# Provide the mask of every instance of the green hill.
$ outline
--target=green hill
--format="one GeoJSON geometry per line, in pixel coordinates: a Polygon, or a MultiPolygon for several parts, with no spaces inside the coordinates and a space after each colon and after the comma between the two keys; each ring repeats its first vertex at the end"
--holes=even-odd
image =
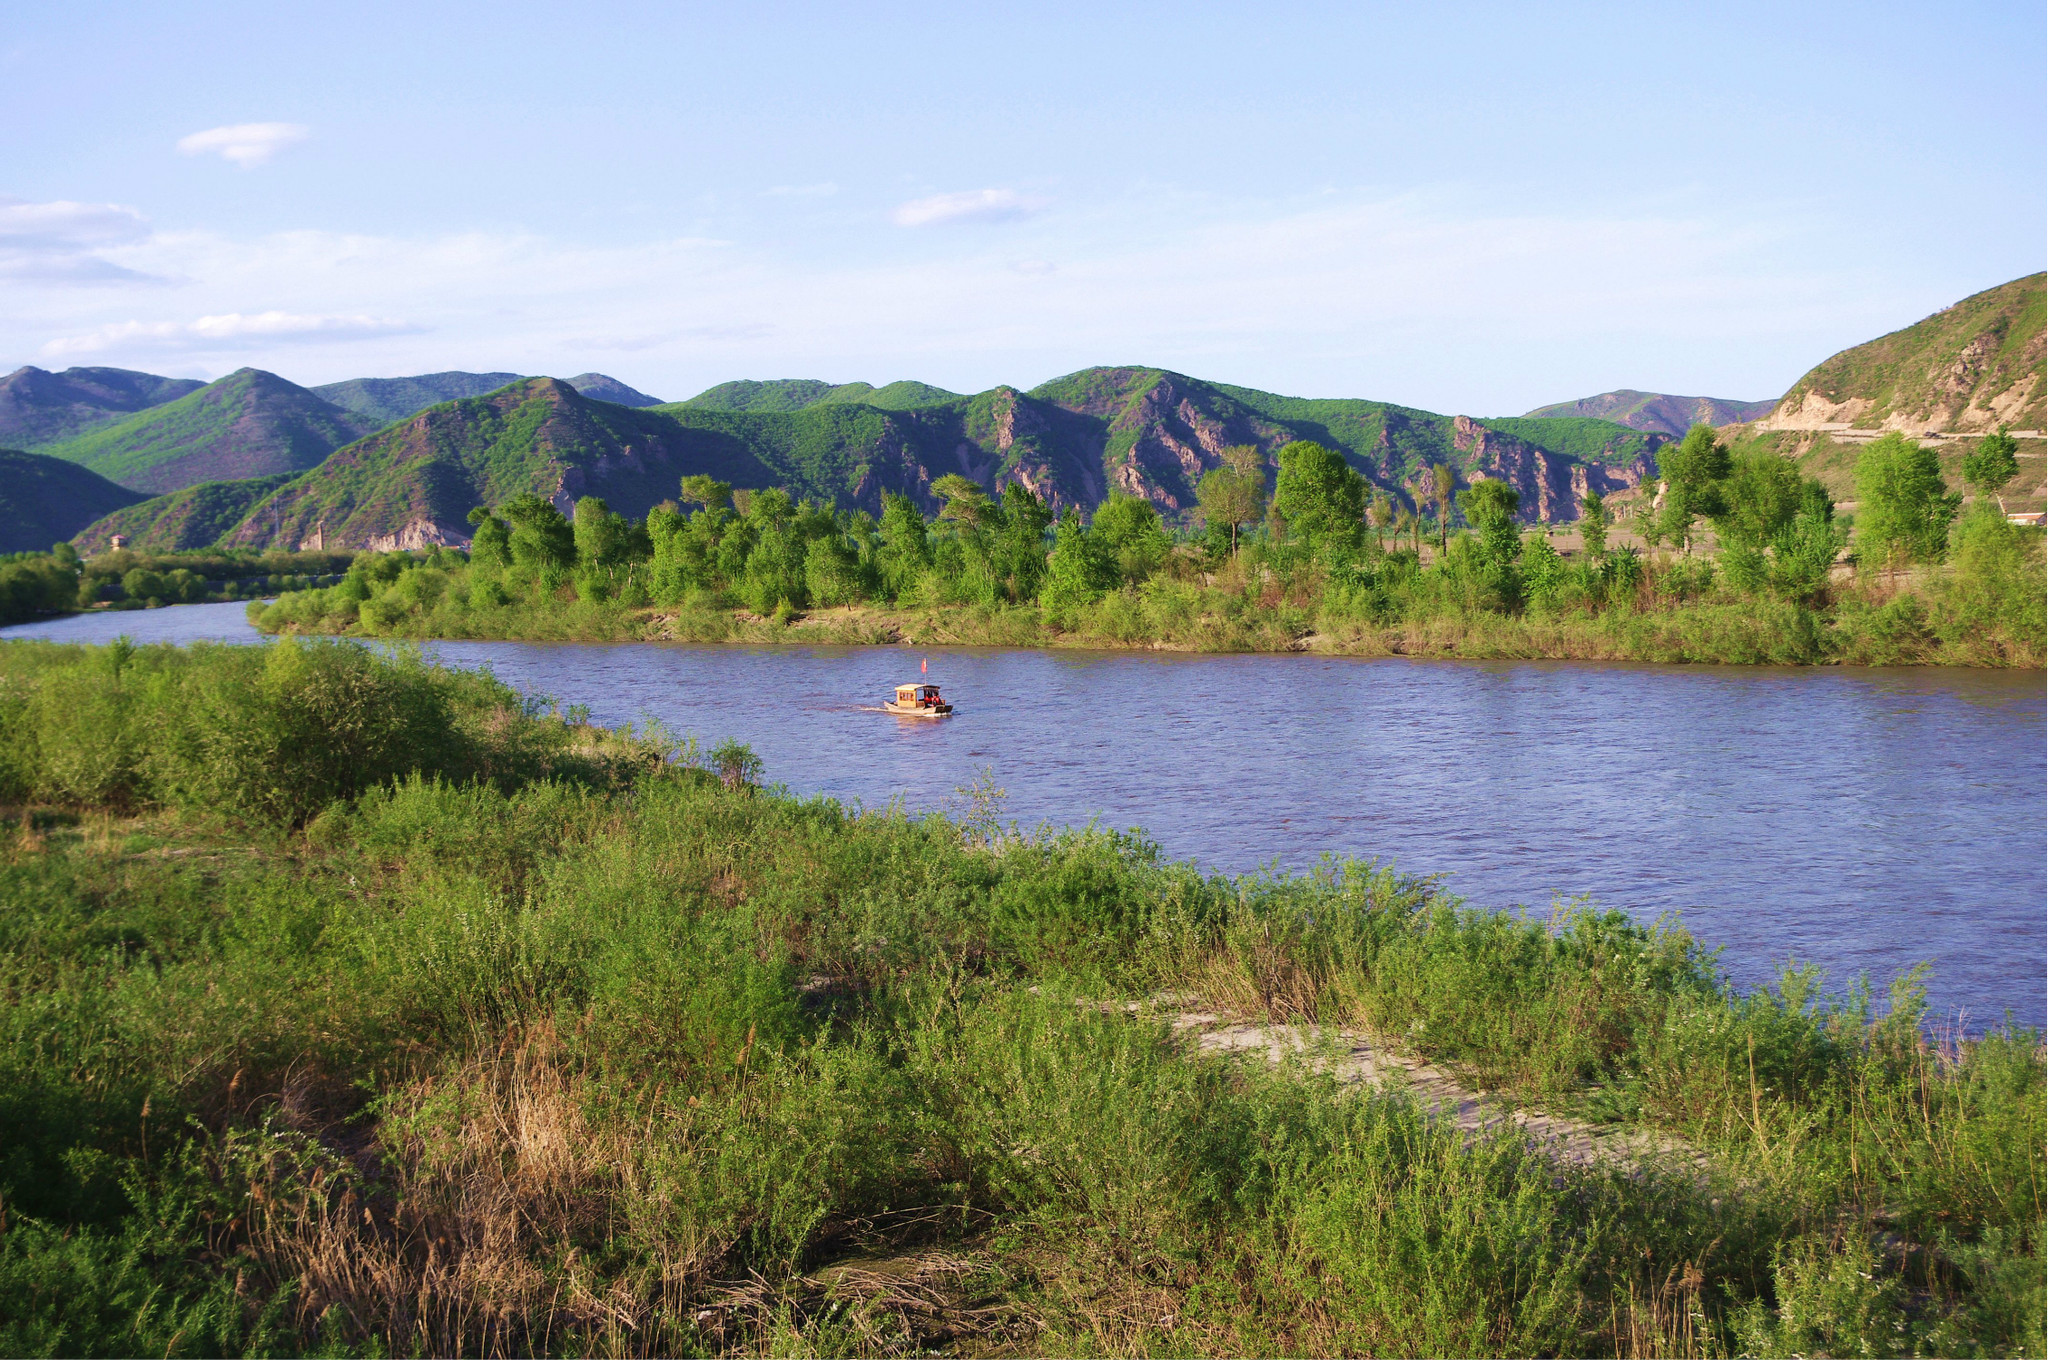
{"type": "Polygon", "coordinates": [[[886,410],[909,410],[942,404],[961,399],[961,394],[913,380],[900,380],[879,388],[870,388],[864,383],[848,384],[836,389],[819,403],[855,402],[886,410]],[[859,393],[853,389],[866,389],[859,393]]]}
{"type": "Polygon", "coordinates": [[[173,401],[206,385],[198,380],[168,378],[119,368],[75,367],[58,374],[28,365],[0,380],[0,446],[34,450],[75,437],[135,413],[173,401]]]}
{"type": "Polygon", "coordinates": [[[565,380],[583,396],[633,408],[645,408],[664,404],[661,399],[647,395],[608,375],[590,372],[565,380]]]}
{"type": "MultiPolygon", "coordinates": [[[[1527,418],[1589,418],[1679,438],[1695,423],[1717,426],[1754,420],[1769,412],[1776,403],[1770,400],[1753,402],[1716,398],[1681,396],[1621,389],[1576,401],[1545,406],[1527,413],[1527,418]]],[[[1499,426],[1506,423],[1498,420],[1490,422],[1499,426]]]]}
{"type": "Polygon", "coordinates": [[[37,453],[0,449],[0,553],[47,551],[57,542],[69,539],[92,521],[141,499],[136,493],[121,487],[76,464],[37,453]]]}
{"type": "Polygon", "coordinates": [[[305,389],[267,372],[245,368],[177,399],[73,439],[46,446],[44,452],[83,465],[132,490],[158,494],[207,481],[221,481],[302,471],[317,464],[331,451],[375,427],[376,422],[341,409],[305,389]]]}
{"type": "Polygon", "coordinates": [[[739,380],[722,383],[677,404],[686,407],[741,412],[786,413],[797,411],[842,393],[854,398],[876,390],[870,384],[856,383],[837,386],[816,380],[788,379],[765,381],[739,380]]]}
{"type": "Polygon", "coordinates": [[[886,410],[908,410],[960,400],[962,395],[913,380],[900,380],[879,389],[864,381],[835,385],[816,380],[787,379],[766,381],[739,380],[720,384],[678,405],[696,408],[762,413],[788,413],[826,404],[860,404],[886,410]]]}
{"type": "Polygon", "coordinates": [[[2048,276],[2036,273],[1972,296],[1906,328],[1836,354],[1801,378],[1757,425],[1762,429],[1812,429],[1827,425],[1964,433],[1986,432],[2005,422],[2016,429],[2038,431],[2044,428],[2044,290],[2048,276]]]}
{"type": "Polygon", "coordinates": [[[203,483],[133,504],[97,518],[74,534],[71,542],[88,557],[111,549],[114,534],[123,535],[132,551],[165,553],[209,549],[246,517],[251,509],[293,478],[289,473],[260,478],[203,483]]]}
{"type": "Polygon", "coordinates": [[[518,380],[522,375],[511,373],[475,373],[453,371],[396,378],[360,378],[321,385],[307,389],[318,397],[369,422],[372,428],[380,428],[442,402],[483,395],[518,380]]]}
{"type": "Polygon", "coordinates": [[[532,377],[481,397],[439,405],[336,452],[317,468],[290,481],[252,509],[225,540],[231,547],[322,542],[328,547],[379,548],[468,540],[468,510],[531,491],[566,502],[584,494],[602,494],[623,513],[641,515],[663,499],[673,499],[686,472],[707,472],[739,485],[762,486],[791,480],[753,456],[747,442],[713,430],[694,435],[669,416],[589,399],[561,380],[532,377]]]}

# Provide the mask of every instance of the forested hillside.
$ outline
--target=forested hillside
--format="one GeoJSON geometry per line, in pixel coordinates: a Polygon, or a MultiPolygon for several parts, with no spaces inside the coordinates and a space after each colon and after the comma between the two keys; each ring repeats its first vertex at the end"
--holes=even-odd
{"type": "Polygon", "coordinates": [[[137,501],[141,497],[75,464],[38,454],[0,448],[0,553],[44,552],[106,514],[137,501]]]}
{"type": "Polygon", "coordinates": [[[113,535],[122,535],[135,551],[157,553],[197,551],[213,547],[248,515],[251,509],[292,479],[292,474],[278,474],[269,477],[202,483],[158,496],[95,518],[72,539],[79,551],[92,556],[111,549],[113,535]]]}
{"type": "Polygon", "coordinates": [[[247,367],[183,396],[68,440],[48,445],[41,451],[82,465],[132,490],[155,494],[202,482],[300,472],[317,465],[328,453],[375,428],[376,422],[345,410],[274,374],[247,367]]]}
{"type": "Polygon", "coordinates": [[[452,371],[396,378],[358,378],[316,386],[308,389],[319,397],[370,422],[375,429],[393,423],[430,406],[453,400],[484,395],[519,379],[521,375],[508,372],[478,373],[452,371]]]}
{"type": "Polygon", "coordinates": [[[168,378],[124,369],[100,367],[75,367],[58,374],[26,365],[0,380],[0,446],[33,451],[77,436],[186,395],[206,385],[198,380],[168,378]]]}

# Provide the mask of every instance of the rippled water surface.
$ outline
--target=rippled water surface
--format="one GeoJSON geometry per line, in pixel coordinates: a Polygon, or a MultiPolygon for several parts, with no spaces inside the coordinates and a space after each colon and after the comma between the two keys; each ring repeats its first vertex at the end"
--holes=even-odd
{"type": "MultiPolygon", "coordinates": [[[[986,766],[1008,793],[1006,815],[1024,824],[1140,826],[1170,854],[1226,871],[1305,867],[1325,853],[1384,857],[1411,871],[1437,873],[1474,904],[1547,909],[1554,895],[1584,896],[1647,917],[1676,909],[1740,983],[1756,983],[1789,957],[1822,963],[1838,985],[1861,971],[1880,984],[1920,959],[1933,962],[1932,1000],[1982,1026],[2011,1011],[2023,1024],[2043,1023],[2048,779],[2042,674],[1949,669],[1772,669],[942,649],[927,654],[959,716],[947,722],[908,722],[870,711],[895,683],[916,679],[919,655],[905,650],[447,643],[434,650],[612,722],[654,720],[710,743],[730,735],[750,744],[790,790],[879,805],[899,796],[912,810],[944,806],[986,766]]],[[[238,603],[75,618],[5,632],[77,640],[256,640],[238,603]]]]}

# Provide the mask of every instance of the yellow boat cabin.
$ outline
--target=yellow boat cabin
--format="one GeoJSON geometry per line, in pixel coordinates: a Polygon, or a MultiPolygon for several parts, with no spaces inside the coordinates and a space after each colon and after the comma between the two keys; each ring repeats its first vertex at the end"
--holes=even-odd
{"type": "Polygon", "coordinates": [[[941,699],[939,687],[928,683],[897,685],[894,699],[884,705],[884,710],[901,716],[924,717],[947,717],[953,712],[953,706],[941,699]]]}

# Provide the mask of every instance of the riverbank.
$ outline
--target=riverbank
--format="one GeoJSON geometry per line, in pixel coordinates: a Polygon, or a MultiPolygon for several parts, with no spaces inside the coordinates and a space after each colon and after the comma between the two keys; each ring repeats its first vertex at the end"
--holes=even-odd
{"type": "Polygon", "coordinates": [[[349,647],[291,644],[263,649],[0,647],[0,787],[11,827],[0,846],[10,1146],[1,1170],[0,1342],[13,1352],[424,1351],[1226,1353],[1986,1353],[2035,1347],[2042,1327],[2043,1075],[2036,1034],[1941,1042],[1924,1031],[1911,977],[1884,1004],[1818,996],[1808,974],[1736,995],[1685,933],[1582,912],[1539,923],[1465,910],[1428,881],[1355,862],[1301,877],[1208,878],[1124,835],[1015,836],[986,790],[957,821],[790,799],[752,787],[746,751],[663,748],[536,710],[490,679],[349,647]],[[1189,1001],[1259,1022],[1351,1027],[1520,1103],[1700,1148],[1705,1168],[1559,1164],[1507,1132],[1471,1143],[1402,1099],[1342,1090],[1307,1066],[1205,1057],[1166,1017],[1189,1001]]]}
{"type": "Polygon", "coordinates": [[[1203,597],[1203,592],[1131,591],[1059,625],[1037,606],[948,606],[911,609],[850,605],[768,618],[741,609],[636,607],[571,599],[479,609],[420,610],[369,623],[328,595],[289,596],[250,609],[250,620],[264,632],[507,641],[670,641],[759,645],[989,646],[1227,653],[1309,653],[1342,656],[1780,665],[1938,665],[2041,668],[2048,659],[2043,633],[2008,606],[1988,615],[1911,586],[1844,597],[1825,610],[1772,600],[1705,600],[1554,614],[1455,613],[1382,623],[1344,611],[1203,597]]]}

